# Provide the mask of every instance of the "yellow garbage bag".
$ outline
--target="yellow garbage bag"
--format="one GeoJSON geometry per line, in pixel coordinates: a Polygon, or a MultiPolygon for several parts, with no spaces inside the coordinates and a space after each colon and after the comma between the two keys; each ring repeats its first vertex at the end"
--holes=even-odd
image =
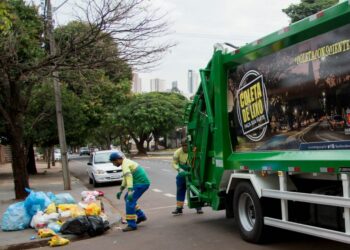
{"type": "Polygon", "coordinates": [[[57,211],[56,212],[56,207],[55,203],[52,203],[46,208],[45,213],[47,214],[56,213],[57,211]]]}
{"type": "Polygon", "coordinates": [[[72,210],[77,208],[77,205],[75,204],[60,204],[59,206],[58,204],[58,209],[60,212],[63,211],[72,211],[72,210]]]}
{"type": "Polygon", "coordinates": [[[85,210],[78,206],[74,208],[73,208],[69,211],[71,211],[71,217],[74,218],[80,216],[84,216],[86,215],[85,210]]]}
{"type": "Polygon", "coordinates": [[[56,235],[52,237],[48,242],[50,246],[50,247],[59,246],[67,245],[70,241],[67,239],[61,237],[57,235],[56,235]]]}
{"type": "Polygon", "coordinates": [[[99,204],[94,203],[90,203],[85,209],[86,215],[89,216],[100,215],[101,211],[101,206],[97,205],[99,204]]]}
{"type": "Polygon", "coordinates": [[[43,228],[45,229],[39,229],[38,232],[38,236],[41,238],[45,238],[50,237],[56,235],[56,233],[52,230],[48,228],[43,228]]]}

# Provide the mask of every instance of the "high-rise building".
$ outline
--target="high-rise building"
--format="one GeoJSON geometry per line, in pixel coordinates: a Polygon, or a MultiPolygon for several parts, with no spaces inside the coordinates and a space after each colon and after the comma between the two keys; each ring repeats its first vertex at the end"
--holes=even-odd
{"type": "Polygon", "coordinates": [[[198,85],[198,74],[193,70],[188,70],[188,90],[190,94],[192,94],[197,91],[198,85]]]}
{"type": "Polygon", "coordinates": [[[150,88],[151,92],[164,92],[165,90],[165,80],[160,79],[156,78],[155,79],[151,79],[150,82],[150,88]]]}
{"type": "Polygon", "coordinates": [[[141,93],[142,90],[141,85],[142,81],[140,77],[139,77],[137,73],[133,73],[132,86],[132,92],[137,93],[141,93]]]}
{"type": "Polygon", "coordinates": [[[178,88],[178,82],[177,81],[173,81],[172,84],[172,89],[177,88],[178,88]]]}

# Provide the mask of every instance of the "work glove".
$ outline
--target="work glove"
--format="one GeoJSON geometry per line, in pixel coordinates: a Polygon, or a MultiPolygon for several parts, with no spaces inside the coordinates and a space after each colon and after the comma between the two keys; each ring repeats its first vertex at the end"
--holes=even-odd
{"type": "Polygon", "coordinates": [[[120,191],[116,193],[116,197],[119,201],[120,199],[122,194],[124,189],[125,188],[121,187],[120,191]]]}
{"type": "Polygon", "coordinates": [[[190,173],[186,171],[182,170],[179,171],[179,176],[184,177],[188,175],[190,175],[190,173]]]}
{"type": "Polygon", "coordinates": [[[122,191],[116,193],[116,197],[119,201],[120,200],[122,193],[122,191]]]}
{"type": "Polygon", "coordinates": [[[127,200],[130,202],[133,200],[133,190],[131,189],[128,190],[127,200]]]}

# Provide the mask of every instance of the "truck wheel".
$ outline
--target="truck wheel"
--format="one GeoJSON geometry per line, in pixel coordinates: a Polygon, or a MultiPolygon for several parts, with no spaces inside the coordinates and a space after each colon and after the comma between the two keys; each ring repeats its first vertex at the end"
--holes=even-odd
{"type": "Polygon", "coordinates": [[[234,208],[235,220],[239,228],[241,237],[248,242],[257,243],[261,242],[263,239],[263,230],[264,226],[263,221],[263,216],[261,204],[259,198],[251,184],[247,182],[240,182],[235,189],[233,206],[234,208]]]}

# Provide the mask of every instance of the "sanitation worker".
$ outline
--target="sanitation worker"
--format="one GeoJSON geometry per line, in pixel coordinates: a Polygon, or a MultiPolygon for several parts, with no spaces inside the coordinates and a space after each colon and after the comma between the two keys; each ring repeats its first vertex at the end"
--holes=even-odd
{"type": "MultiPolygon", "coordinates": [[[[186,192],[186,173],[190,170],[190,166],[188,164],[188,147],[186,142],[186,138],[181,141],[181,147],[174,152],[173,160],[172,165],[173,167],[178,173],[176,177],[176,185],[177,189],[176,198],[177,203],[176,204],[176,209],[171,213],[174,215],[179,215],[183,213],[183,208],[186,192]]],[[[197,208],[197,212],[198,214],[202,214],[203,212],[201,208],[197,208]]]]}
{"type": "Polygon", "coordinates": [[[123,157],[120,153],[114,152],[110,156],[110,161],[116,166],[121,166],[123,174],[123,180],[121,185],[120,190],[116,195],[119,200],[123,192],[123,190],[127,188],[127,192],[125,196],[126,211],[126,215],[127,227],[123,228],[123,232],[133,231],[137,229],[137,224],[147,220],[147,217],[137,204],[138,200],[149,187],[150,185],[150,181],[145,170],[137,163],[133,161],[123,157]]]}

